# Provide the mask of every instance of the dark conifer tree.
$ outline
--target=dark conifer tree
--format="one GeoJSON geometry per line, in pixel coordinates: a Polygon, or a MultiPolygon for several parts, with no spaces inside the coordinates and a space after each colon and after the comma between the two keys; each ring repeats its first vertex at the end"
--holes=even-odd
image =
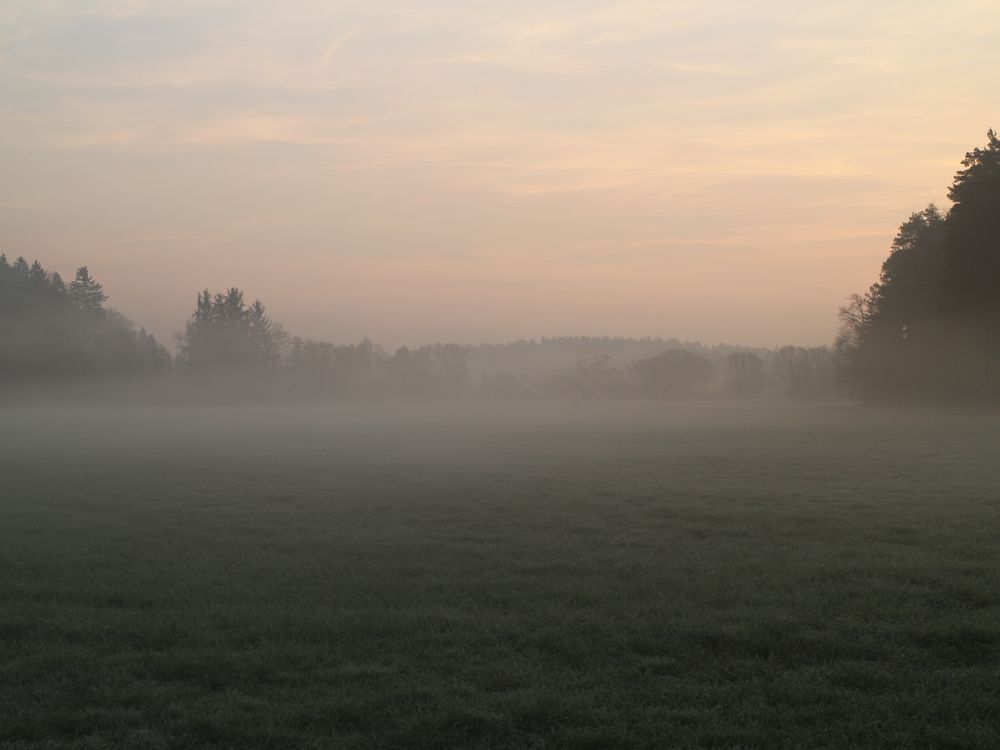
{"type": "Polygon", "coordinates": [[[837,342],[847,380],[863,395],[899,398],[1000,398],[1000,138],[990,129],[985,147],[967,153],[948,193],[954,204],[945,217],[933,205],[909,218],[901,225],[878,281],[866,295],[853,295],[851,304],[841,309],[842,326],[837,342]]]}
{"type": "Polygon", "coordinates": [[[945,261],[945,276],[948,308],[978,318],[992,327],[1000,317],[1000,139],[992,129],[987,132],[987,145],[967,153],[949,191],[949,197],[954,203],[947,217],[947,247],[945,261]]]}
{"type": "Polygon", "coordinates": [[[258,300],[246,306],[243,292],[237,288],[229,288],[226,293],[211,294],[207,289],[198,294],[195,309],[180,337],[180,359],[185,369],[202,372],[230,369],[259,369],[278,364],[279,339],[278,332],[267,314],[264,305],[258,300]]]}
{"type": "Polygon", "coordinates": [[[146,331],[136,332],[130,321],[115,311],[102,308],[106,298],[101,287],[82,267],[73,286],[68,290],[57,273],[48,274],[38,261],[30,265],[21,257],[12,264],[0,256],[0,378],[72,377],[163,372],[170,364],[170,354],[146,331]]]}
{"type": "Polygon", "coordinates": [[[70,285],[68,292],[71,301],[82,310],[92,313],[99,313],[103,311],[103,304],[107,299],[107,295],[104,294],[102,285],[92,278],[87,267],[83,266],[77,269],[74,280],[70,285]]]}

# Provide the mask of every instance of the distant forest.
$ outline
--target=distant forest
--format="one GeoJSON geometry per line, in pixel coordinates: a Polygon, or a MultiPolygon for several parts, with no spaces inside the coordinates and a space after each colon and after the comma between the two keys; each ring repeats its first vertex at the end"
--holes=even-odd
{"type": "Polygon", "coordinates": [[[86,267],[79,268],[72,282],[67,285],[57,273],[47,273],[37,261],[30,265],[22,257],[11,263],[0,254],[0,377],[7,379],[42,378],[71,378],[129,374],[159,374],[169,369],[171,361],[170,353],[143,329],[136,330],[130,321],[118,313],[103,306],[107,298],[101,285],[93,279],[86,267]]]}
{"type": "Polygon", "coordinates": [[[241,289],[198,292],[193,313],[177,337],[176,355],[106,304],[108,297],[86,267],[79,267],[71,284],[36,263],[0,256],[0,380],[32,383],[118,379],[163,380],[198,387],[234,383],[259,385],[270,395],[333,398],[383,397],[498,400],[548,398],[580,400],[616,398],[681,399],[718,398],[834,399],[846,394],[868,399],[995,399],[1000,393],[1000,138],[990,129],[985,147],[968,152],[948,194],[954,206],[944,215],[933,205],[911,216],[900,228],[877,281],[866,293],[852,295],[840,310],[841,328],[832,347],[760,349],[655,338],[561,337],[474,346],[440,343],[388,352],[370,341],[341,345],[292,336],[271,319],[259,299],[248,303],[241,289]]]}
{"type": "Polygon", "coordinates": [[[830,348],[784,347],[774,350],[726,346],[705,347],[699,343],[657,338],[562,337],[473,346],[439,343],[387,352],[369,340],[342,346],[293,336],[271,320],[261,301],[248,302],[236,287],[220,293],[199,292],[192,315],[178,336],[176,357],[153,337],[104,304],[108,296],[84,266],[69,285],[37,263],[0,258],[0,376],[9,381],[58,381],[99,378],[168,376],[195,386],[256,385],[268,394],[338,398],[392,397],[449,399],[474,398],[493,400],[549,398],[577,400],[640,397],[659,399],[784,397],[818,399],[836,396],[835,361],[830,348]]]}

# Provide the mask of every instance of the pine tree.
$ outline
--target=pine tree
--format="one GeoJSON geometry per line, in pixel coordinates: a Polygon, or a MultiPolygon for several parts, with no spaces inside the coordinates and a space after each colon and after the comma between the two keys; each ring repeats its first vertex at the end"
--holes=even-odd
{"type": "Polygon", "coordinates": [[[142,331],[136,332],[132,323],[119,313],[102,308],[105,296],[99,284],[91,278],[85,267],[79,271],[70,293],[57,272],[48,273],[38,261],[30,265],[21,257],[12,264],[0,256],[0,379],[57,376],[91,376],[99,374],[141,373],[152,374],[168,370],[171,356],[152,336],[142,331]]]}
{"type": "Polygon", "coordinates": [[[243,292],[237,288],[229,288],[226,293],[210,294],[208,290],[199,293],[195,310],[179,340],[182,364],[189,369],[197,371],[238,368],[263,368],[274,364],[278,361],[281,332],[280,326],[274,326],[266,313],[264,305],[258,300],[249,306],[245,304],[243,292]]]}
{"type": "Polygon", "coordinates": [[[67,292],[66,287],[61,277],[57,272],[53,272],[50,277],[49,282],[52,289],[61,296],[65,296],[67,292]]]}
{"type": "Polygon", "coordinates": [[[985,146],[968,152],[948,194],[954,204],[944,217],[933,205],[913,215],[900,227],[878,281],[866,295],[855,295],[841,313],[843,327],[837,343],[848,377],[862,393],[891,398],[1000,398],[1000,137],[990,129],[985,146]]]}
{"type": "Polygon", "coordinates": [[[988,130],[986,146],[967,153],[962,163],[965,168],[957,173],[948,195],[954,203],[947,217],[947,250],[945,260],[945,280],[948,285],[949,309],[979,317],[991,318],[994,325],[1000,316],[1000,196],[1000,138],[994,130],[988,130]]]}
{"type": "Polygon", "coordinates": [[[103,304],[107,299],[107,295],[104,294],[102,285],[91,277],[87,267],[83,266],[77,270],[74,280],[70,285],[68,292],[70,300],[78,307],[85,311],[95,313],[103,312],[103,304]]]}

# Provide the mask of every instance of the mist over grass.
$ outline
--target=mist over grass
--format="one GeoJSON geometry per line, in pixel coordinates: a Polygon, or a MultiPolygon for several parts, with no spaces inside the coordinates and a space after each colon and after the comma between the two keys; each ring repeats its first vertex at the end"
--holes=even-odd
{"type": "Polygon", "coordinates": [[[571,2],[295,3],[4,0],[0,7],[4,179],[0,190],[0,750],[411,748],[884,748],[997,750],[1000,740],[1000,138],[994,129],[963,155],[947,187],[941,154],[996,108],[999,3],[755,3],[571,2]]]}
{"type": "Polygon", "coordinates": [[[0,424],[0,744],[11,748],[190,747],[802,747],[995,747],[1000,741],[996,665],[1000,652],[1000,519],[994,463],[1000,432],[995,413],[826,406],[637,403],[627,404],[261,406],[250,408],[8,407],[0,424]]]}
{"type": "Polygon", "coordinates": [[[33,750],[63,748],[590,747],[828,747],[994,748],[1000,746],[1000,511],[997,477],[1000,298],[1000,138],[992,129],[956,175],[947,213],[931,205],[902,224],[875,285],[847,300],[834,346],[759,348],[654,338],[571,336],[471,345],[440,341],[387,351],[374,342],[335,343],[292,335],[239,288],[200,291],[172,351],[110,306],[102,284],[82,265],[69,284],[37,262],[0,255],[0,747],[33,750]]]}

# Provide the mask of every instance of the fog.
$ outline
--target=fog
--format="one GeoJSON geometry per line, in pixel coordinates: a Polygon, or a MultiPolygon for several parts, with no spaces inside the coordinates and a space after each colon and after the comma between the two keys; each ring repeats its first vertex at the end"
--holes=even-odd
{"type": "MultiPolygon", "coordinates": [[[[355,400],[501,401],[506,400],[710,400],[715,399],[940,403],[997,401],[1000,368],[997,243],[1000,232],[1000,136],[988,129],[985,144],[967,152],[947,194],[952,205],[945,211],[931,203],[901,222],[876,279],[864,293],[845,291],[845,304],[829,314],[841,324],[830,345],[805,347],[789,344],[768,348],[736,344],[709,344],[670,337],[557,336],[473,345],[443,341],[389,349],[368,338],[350,344],[308,338],[286,328],[260,299],[237,287],[197,291],[193,308],[169,347],[110,305],[108,292],[87,266],[78,266],[70,282],[38,260],[0,255],[0,379],[8,384],[3,397],[10,400],[28,392],[128,394],[215,401],[296,400],[334,401],[355,400]]],[[[742,315],[738,301],[720,294],[718,305],[736,319],[742,315]]],[[[436,341],[430,330],[423,341],[436,341]]]]}
{"type": "Polygon", "coordinates": [[[996,666],[1000,663],[1000,136],[993,130],[1000,79],[1000,2],[844,1],[836,3],[633,0],[338,0],[3,0],[0,12],[0,748],[15,750],[562,748],[1000,748],[996,666]]]}

